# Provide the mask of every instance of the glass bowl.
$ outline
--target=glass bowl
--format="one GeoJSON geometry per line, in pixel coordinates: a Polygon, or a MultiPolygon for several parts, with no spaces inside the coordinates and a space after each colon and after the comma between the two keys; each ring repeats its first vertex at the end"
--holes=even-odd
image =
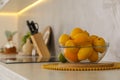
{"type": "Polygon", "coordinates": [[[107,43],[103,46],[92,46],[94,45],[90,46],[59,46],[60,50],[64,57],[67,61],[67,62],[72,63],[96,63],[100,62],[105,55],[109,46],[109,43],[107,43]]]}

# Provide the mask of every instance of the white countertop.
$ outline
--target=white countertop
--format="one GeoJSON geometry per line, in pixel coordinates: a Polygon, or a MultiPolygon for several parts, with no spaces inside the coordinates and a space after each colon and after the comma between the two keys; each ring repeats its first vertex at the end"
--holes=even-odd
{"type": "Polygon", "coordinates": [[[41,66],[43,63],[32,63],[16,64],[8,64],[0,63],[2,65],[13,71],[26,78],[29,80],[102,80],[100,79],[105,80],[119,80],[120,78],[120,70],[113,70],[97,71],[58,71],[52,70],[42,69],[41,66]]]}
{"type": "MultiPolygon", "coordinates": [[[[18,74],[29,80],[102,80],[100,79],[105,80],[119,80],[120,78],[120,70],[113,70],[97,71],[62,71],[50,70],[44,69],[41,67],[43,64],[47,64],[45,63],[23,63],[11,64],[7,64],[0,62],[0,66],[1,65],[18,74]]],[[[7,57],[2,55],[1,54],[0,58],[5,57],[7,57]]],[[[7,75],[4,73],[3,73],[3,74],[7,75]]],[[[9,57],[11,57],[10,55],[9,57]]]]}

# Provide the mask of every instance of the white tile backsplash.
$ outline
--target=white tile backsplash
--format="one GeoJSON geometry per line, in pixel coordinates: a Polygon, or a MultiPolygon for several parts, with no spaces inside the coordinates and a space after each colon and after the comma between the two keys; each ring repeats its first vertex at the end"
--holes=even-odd
{"type": "MultiPolygon", "coordinates": [[[[64,33],[68,33],[75,27],[80,27],[87,30],[91,34],[95,34],[103,37],[107,40],[106,41],[110,43],[107,53],[103,60],[109,60],[116,61],[120,61],[120,22],[120,0],[45,0],[45,2],[40,4],[28,11],[23,14],[24,15],[19,16],[19,29],[21,33],[22,33],[24,29],[24,33],[25,32],[29,29],[25,28],[26,26],[25,22],[28,18],[30,20],[34,20],[36,23],[37,21],[40,26],[40,31],[42,31],[43,30],[45,26],[50,25],[52,26],[54,39],[51,39],[55,41],[51,41],[51,48],[52,48],[52,43],[56,44],[55,45],[55,49],[54,49],[52,49],[51,53],[55,53],[56,52],[54,51],[58,49],[58,39],[60,34],[64,33]]],[[[58,54],[57,52],[56,54],[58,54]]]]}

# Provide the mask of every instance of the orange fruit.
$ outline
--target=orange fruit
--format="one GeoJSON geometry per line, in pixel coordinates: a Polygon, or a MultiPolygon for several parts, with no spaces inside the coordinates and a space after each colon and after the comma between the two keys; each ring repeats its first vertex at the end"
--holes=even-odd
{"type": "Polygon", "coordinates": [[[77,52],[78,52],[79,48],[77,48],[75,47],[75,43],[73,42],[73,40],[68,40],[65,45],[66,46],[66,48],[64,48],[64,55],[67,60],[71,62],[77,62],[78,61],[78,58],[77,58],[77,52]],[[68,48],[67,48],[68,47],[68,48]]]}
{"type": "Polygon", "coordinates": [[[98,55],[98,51],[97,53],[94,49],[91,55],[88,59],[91,61],[89,62],[96,62],[98,60],[99,56],[98,55]]]}
{"type": "Polygon", "coordinates": [[[77,27],[73,29],[70,34],[70,37],[73,39],[76,34],[83,32],[83,30],[81,28],[77,27]]]}
{"type": "Polygon", "coordinates": [[[102,53],[105,52],[106,48],[106,44],[104,39],[101,37],[99,37],[95,39],[93,43],[93,47],[94,46],[96,47],[94,49],[98,52],[102,53]]]}
{"type": "Polygon", "coordinates": [[[89,36],[82,32],[83,33],[79,33],[73,37],[75,38],[73,39],[76,45],[80,45],[84,44],[84,43],[89,41],[89,36]]]}
{"type": "Polygon", "coordinates": [[[70,36],[66,34],[62,34],[59,38],[59,44],[63,46],[64,46],[66,42],[70,39],[70,36]]]}
{"type": "Polygon", "coordinates": [[[67,61],[72,62],[78,62],[78,58],[76,53],[71,53],[73,52],[68,53],[70,52],[65,52],[64,55],[67,60],[67,61]]]}

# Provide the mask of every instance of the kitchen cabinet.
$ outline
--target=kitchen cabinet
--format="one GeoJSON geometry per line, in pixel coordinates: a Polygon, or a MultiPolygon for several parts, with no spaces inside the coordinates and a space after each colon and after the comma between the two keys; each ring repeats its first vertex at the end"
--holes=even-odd
{"type": "MultiPolygon", "coordinates": [[[[3,12],[15,13],[21,10],[31,4],[35,2],[36,1],[38,0],[8,0],[9,1],[0,9],[0,13],[3,12]]],[[[5,1],[7,1],[7,0],[1,0],[0,2],[5,1]]],[[[1,4],[0,3],[0,5],[1,5],[1,4]]]]}

